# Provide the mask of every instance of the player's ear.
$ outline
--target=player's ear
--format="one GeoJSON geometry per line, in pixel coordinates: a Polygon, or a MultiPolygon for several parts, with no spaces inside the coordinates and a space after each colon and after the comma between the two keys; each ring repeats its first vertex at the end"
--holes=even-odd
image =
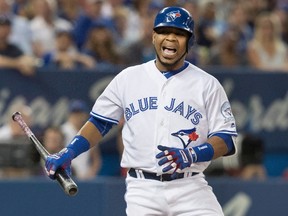
{"type": "Polygon", "coordinates": [[[153,31],[152,38],[152,43],[154,46],[155,42],[155,31],[153,31]]]}

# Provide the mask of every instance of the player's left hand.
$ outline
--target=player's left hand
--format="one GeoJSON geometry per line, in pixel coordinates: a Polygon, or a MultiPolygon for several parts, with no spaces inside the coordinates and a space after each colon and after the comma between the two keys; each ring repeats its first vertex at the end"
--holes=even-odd
{"type": "Polygon", "coordinates": [[[189,147],[185,149],[176,148],[172,147],[168,147],[160,145],[157,146],[161,152],[156,155],[156,159],[160,159],[158,163],[161,166],[165,164],[168,164],[162,170],[163,172],[167,172],[174,169],[174,173],[184,169],[185,168],[190,167],[196,160],[196,155],[192,147],[189,147]]]}

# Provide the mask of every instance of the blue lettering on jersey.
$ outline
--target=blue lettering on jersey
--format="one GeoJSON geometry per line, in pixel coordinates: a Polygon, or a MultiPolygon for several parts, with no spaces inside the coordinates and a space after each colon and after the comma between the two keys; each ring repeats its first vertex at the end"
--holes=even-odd
{"type": "Polygon", "coordinates": [[[128,105],[130,106],[125,108],[125,116],[127,121],[133,116],[141,112],[144,112],[148,110],[152,110],[157,109],[158,105],[157,104],[157,97],[148,97],[150,98],[146,98],[138,99],[136,104],[131,103],[128,105]]]}
{"type": "Polygon", "coordinates": [[[134,105],[133,103],[129,104],[130,108],[130,109],[133,115],[135,115],[139,113],[139,109],[135,109],[134,106],[134,105]]]}
{"type": "MultiPolygon", "coordinates": [[[[188,120],[190,119],[190,120],[194,125],[198,125],[200,121],[201,118],[203,117],[202,114],[190,105],[185,104],[185,102],[183,101],[179,102],[181,103],[176,103],[176,99],[175,98],[171,98],[171,100],[170,104],[164,107],[164,109],[170,112],[177,113],[182,116],[188,120]]],[[[154,110],[158,108],[157,101],[157,97],[147,97],[145,98],[139,99],[138,98],[137,103],[130,103],[128,107],[125,108],[125,117],[127,121],[133,116],[141,112],[144,112],[148,110],[154,110]]]]}
{"type": "Polygon", "coordinates": [[[157,109],[158,108],[157,101],[157,97],[149,97],[149,109],[157,109]]]}
{"type": "Polygon", "coordinates": [[[125,108],[125,117],[127,121],[133,116],[133,115],[129,108],[125,108]]]}
{"type": "Polygon", "coordinates": [[[199,112],[194,108],[190,105],[187,105],[187,107],[185,107],[185,103],[183,101],[178,104],[175,104],[176,99],[174,98],[172,98],[169,106],[168,106],[163,107],[168,111],[174,112],[175,113],[179,112],[179,114],[187,119],[189,119],[192,115],[191,122],[195,125],[199,124],[201,118],[203,117],[201,113],[199,112]],[[185,109],[187,109],[186,113],[185,110],[185,109]]]}
{"type": "Polygon", "coordinates": [[[148,109],[148,99],[146,98],[142,98],[144,99],[139,99],[138,102],[140,111],[144,112],[145,111],[148,109]]]}
{"type": "Polygon", "coordinates": [[[191,122],[195,125],[199,124],[201,118],[203,117],[201,113],[197,112],[196,114],[195,112],[194,118],[191,119],[191,122]]]}

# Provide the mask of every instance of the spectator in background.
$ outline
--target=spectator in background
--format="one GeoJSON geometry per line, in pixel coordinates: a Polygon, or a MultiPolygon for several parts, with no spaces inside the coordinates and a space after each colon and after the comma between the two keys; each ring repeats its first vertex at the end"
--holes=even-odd
{"type": "Polygon", "coordinates": [[[176,5],[180,6],[178,4],[179,0],[163,0],[163,7],[178,6],[176,5]]]}
{"type": "MultiPolygon", "coordinates": [[[[246,55],[247,47],[248,42],[252,39],[253,35],[253,28],[249,25],[248,21],[248,17],[247,13],[248,13],[245,7],[242,3],[241,1],[234,4],[229,11],[229,13],[227,19],[227,31],[231,30],[231,28],[238,32],[237,40],[235,45],[236,51],[239,55],[246,55]]],[[[221,38],[223,37],[219,38],[220,41],[224,39],[221,38]]]]}
{"type": "Polygon", "coordinates": [[[11,18],[12,14],[13,15],[11,7],[11,2],[6,0],[0,0],[0,15],[2,16],[6,16],[10,18],[11,18]]]}
{"type": "Polygon", "coordinates": [[[50,67],[60,69],[76,69],[83,68],[81,69],[90,68],[94,68],[95,66],[95,62],[93,58],[85,54],[80,53],[77,49],[74,43],[71,32],[67,31],[58,31],[56,34],[56,46],[55,50],[44,54],[43,57],[44,67],[50,67]]]}
{"type": "MultiPolygon", "coordinates": [[[[69,144],[77,133],[81,127],[87,120],[89,116],[88,108],[84,101],[78,100],[73,100],[70,104],[68,117],[66,122],[61,125],[61,130],[65,137],[65,144],[69,144]]],[[[100,152],[98,148],[94,148],[87,152],[86,152],[78,157],[73,161],[73,168],[76,177],[83,180],[88,179],[94,178],[97,174],[101,167],[101,156],[100,152]]]]}
{"type": "Polygon", "coordinates": [[[273,13],[276,8],[278,2],[282,0],[252,0],[254,1],[248,0],[239,0],[239,4],[241,4],[245,10],[246,12],[247,20],[248,24],[252,27],[254,33],[254,30],[257,17],[264,12],[269,13],[273,13]]]}
{"type": "Polygon", "coordinates": [[[241,143],[240,163],[241,169],[240,175],[239,177],[245,180],[254,179],[264,180],[267,176],[266,169],[263,164],[264,164],[264,143],[262,139],[254,135],[249,134],[245,134],[241,143]]]}
{"type": "Polygon", "coordinates": [[[27,137],[21,128],[17,123],[12,120],[12,114],[17,111],[18,111],[21,113],[24,120],[30,128],[31,125],[32,127],[32,112],[30,108],[30,107],[27,106],[21,103],[22,104],[19,103],[12,107],[9,113],[11,114],[8,117],[7,115],[6,123],[0,127],[0,140],[4,141],[6,140],[23,139],[27,139],[27,137]]]}
{"type": "Polygon", "coordinates": [[[247,66],[247,60],[246,55],[241,54],[241,53],[238,48],[239,48],[238,43],[240,39],[241,35],[241,34],[238,27],[230,26],[219,40],[219,41],[216,46],[212,49],[211,54],[211,56],[207,64],[210,65],[214,65],[228,67],[247,66]]]}
{"type": "MultiPolygon", "coordinates": [[[[43,145],[50,154],[54,154],[54,153],[58,152],[65,147],[65,137],[61,130],[61,128],[56,126],[48,126],[44,131],[43,133],[42,142],[43,145]]],[[[44,168],[43,170],[44,160],[41,160],[41,163],[42,167],[40,172],[42,176],[43,175],[45,174],[44,168]]],[[[72,166],[72,175],[74,175],[74,170],[72,166]]]]}
{"type": "MultiPolygon", "coordinates": [[[[153,9],[153,5],[151,5],[151,0],[141,1],[143,0],[132,0],[131,3],[129,10],[126,8],[127,11],[126,16],[126,27],[124,33],[124,37],[126,41],[126,44],[130,45],[135,42],[141,40],[143,37],[143,31],[146,31],[141,27],[146,24],[144,23],[147,16],[155,16],[156,12],[156,9],[155,11],[151,10],[153,9]]],[[[158,7],[157,10],[159,9],[158,7]]]]}
{"type": "Polygon", "coordinates": [[[11,25],[12,25],[11,21],[8,17],[4,16],[0,16],[0,68],[5,68],[16,69],[22,74],[26,76],[30,76],[34,74],[35,72],[35,68],[36,64],[35,59],[31,56],[24,54],[21,49],[17,46],[9,42],[9,37],[11,33],[11,25]]]}
{"type": "Polygon", "coordinates": [[[72,30],[72,25],[68,21],[58,17],[56,9],[56,4],[55,0],[34,0],[33,4],[35,12],[35,17],[31,20],[30,25],[32,33],[33,54],[38,58],[42,58],[43,54],[47,52],[51,51],[55,49],[55,38],[57,30],[64,30],[68,31],[72,30]]]}
{"type": "Polygon", "coordinates": [[[118,8],[115,12],[112,20],[113,22],[113,39],[117,45],[117,52],[119,53],[128,46],[130,42],[126,35],[127,26],[129,18],[128,14],[129,10],[126,8],[118,8]]]}
{"type": "Polygon", "coordinates": [[[125,59],[125,63],[131,65],[144,63],[145,62],[151,60],[155,58],[155,53],[153,45],[151,42],[151,36],[154,23],[154,15],[150,13],[149,13],[144,17],[142,17],[142,23],[143,32],[141,38],[137,41],[133,43],[123,52],[124,54],[127,58],[125,59]]]}
{"type": "Polygon", "coordinates": [[[229,157],[221,158],[212,161],[208,169],[205,170],[205,176],[226,176],[233,177],[245,180],[264,180],[268,177],[267,172],[264,162],[265,152],[265,147],[263,139],[254,134],[248,133],[243,132],[238,135],[236,143],[237,149],[237,154],[229,157]]]}
{"type": "Polygon", "coordinates": [[[11,113],[7,117],[6,123],[0,127],[0,146],[5,144],[11,146],[12,151],[17,149],[18,153],[12,152],[10,156],[15,160],[10,162],[0,169],[0,178],[25,178],[34,175],[34,162],[39,161],[39,157],[35,148],[31,145],[27,136],[16,122],[13,121],[11,117],[14,112],[17,111],[21,112],[23,118],[29,127],[33,127],[33,124],[30,107],[27,106],[21,103],[19,103],[9,109],[8,113],[11,113]]]}
{"type": "Polygon", "coordinates": [[[119,9],[120,8],[126,7],[124,0],[105,0],[107,1],[103,1],[103,7],[101,9],[101,16],[106,19],[110,20],[114,17],[115,11],[119,9]]]}
{"type": "Polygon", "coordinates": [[[279,71],[288,72],[288,53],[287,46],[282,39],[281,35],[279,19],[274,15],[270,13],[261,13],[257,18],[255,24],[255,31],[253,39],[249,42],[248,49],[248,58],[251,66],[255,68],[260,70],[273,72],[279,71]]]}
{"type": "Polygon", "coordinates": [[[30,26],[28,18],[28,11],[29,5],[28,1],[19,3],[14,2],[5,0],[0,0],[0,16],[5,17],[10,20],[10,24],[11,28],[8,40],[9,42],[10,43],[16,46],[26,55],[31,55],[32,53],[31,35],[30,26]]]}
{"type": "MultiPolygon", "coordinates": [[[[198,29],[199,13],[199,6],[198,1],[193,0],[191,1],[184,1],[183,6],[186,9],[191,13],[189,14],[193,14],[193,18],[195,22],[195,30],[198,29]]],[[[195,65],[198,65],[199,61],[199,57],[198,52],[199,52],[198,50],[199,48],[197,44],[195,44],[193,49],[189,50],[189,51],[186,57],[186,60],[195,65]]],[[[197,42],[198,35],[196,34],[199,34],[195,31],[195,39],[197,42]]]]}
{"type": "Polygon", "coordinates": [[[94,23],[89,32],[88,38],[86,42],[85,46],[83,50],[83,53],[87,54],[92,57],[93,57],[97,64],[108,66],[109,66],[122,63],[120,56],[117,52],[116,50],[116,46],[115,42],[113,38],[113,35],[110,29],[105,23],[101,22],[97,22],[95,23],[94,23]]]}
{"type": "Polygon", "coordinates": [[[43,138],[43,145],[49,153],[53,154],[58,152],[65,147],[65,137],[60,128],[56,126],[49,126],[51,127],[47,127],[44,131],[43,138]]]}
{"type": "Polygon", "coordinates": [[[282,3],[278,5],[278,6],[273,13],[277,16],[278,16],[281,24],[281,34],[282,38],[286,45],[288,45],[288,13],[288,2],[286,3],[282,3]]]}
{"type": "Polygon", "coordinates": [[[58,10],[57,15],[62,18],[66,20],[71,23],[71,25],[75,26],[76,21],[82,12],[83,10],[83,5],[80,5],[80,1],[78,0],[58,0],[57,2],[57,6],[58,10]]]}
{"type": "Polygon", "coordinates": [[[31,35],[30,26],[28,18],[29,12],[29,2],[27,1],[15,2],[4,0],[0,0],[0,15],[8,17],[11,21],[11,32],[9,38],[9,42],[16,45],[18,47],[27,55],[31,55],[32,53],[31,35]]]}
{"type": "Polygon", "coordinates": [[[108,24],[106,25],[111,25],[111,19],[103,18],[101,12],[104,0],[85,0],[84,4],[84,8],[83,12],[79,15],[75,22],[73,30],[73,34],[76,45],[76,47],[80,50],[82,50],[84,46],[88,39],[89,32],[94,22],[102,22],[108,24]]]}
{"type": "Polygon", "coordinates": [[[196,40],[198,45],[199,63],[201,65],[206,65],[210,57],[210,49],[214,46],[217,41],[220,34],[220,33],[216,27],[216,6],[214,2],[210,1],[206,3],[199,9],[201,9],[200,13],[200,17],[198,25],[195,30],[197,34],[196,40]]]}

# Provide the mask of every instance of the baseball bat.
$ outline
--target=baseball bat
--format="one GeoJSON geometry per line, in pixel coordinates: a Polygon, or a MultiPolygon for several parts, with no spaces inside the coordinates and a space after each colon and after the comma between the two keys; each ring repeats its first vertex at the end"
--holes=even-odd
{"type": "MultiPolygon", "coordinates": [[[[22,116],[20,112],[16,112],[12,115],[12,119],[19,124],[19,125],[28,137],[32,142],[39,153],[42,159],[45,160],[50,154],[41,143],[33,133],[27,125],[22,116]]],[[[78,191],[78,187],[76,184],[63,168],[60,168],[56,171],[55,176],[57,181],[67,195],[72,196],[76,195],[78,191]]]]}

